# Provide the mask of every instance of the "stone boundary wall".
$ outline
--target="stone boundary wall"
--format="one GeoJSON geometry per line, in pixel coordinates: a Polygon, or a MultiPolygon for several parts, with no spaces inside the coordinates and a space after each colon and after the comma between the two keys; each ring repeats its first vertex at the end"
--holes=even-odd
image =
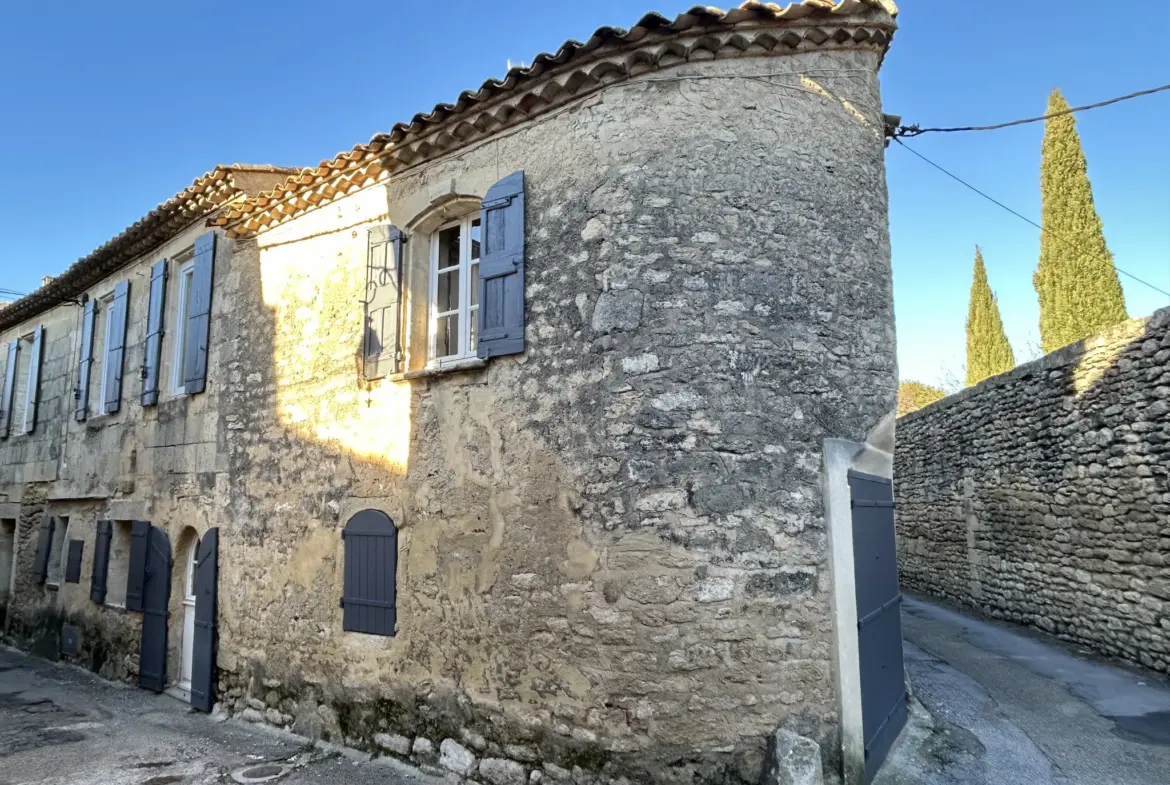
{"type": "Polygon", "coordinates": [[[899,559],[903,587],[971,606],[993,617],[1033,626],[1105,654],[1170,673],[1170,383],[1170,311],[1167,307],[1144,319],[1129,320],[1095,337],[1064,348],[901,418],[898,422],[895,473],[899,559]]]}

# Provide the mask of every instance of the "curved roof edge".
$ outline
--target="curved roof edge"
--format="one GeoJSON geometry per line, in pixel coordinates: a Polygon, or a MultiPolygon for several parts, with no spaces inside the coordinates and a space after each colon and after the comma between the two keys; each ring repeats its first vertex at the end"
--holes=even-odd
{"type": "Polygon", "coordinates": [[[584,43],[569,39],[554,54],[538,54],[530,66],[512,68],[502,80],[487,79],[477,91],[464,91],[453,104],[442,103],[345,152],[295,174],[275,188],[231,206],[208,224],[227,228],[229,236],[251,236],[399,170],[471,144],[611,84],[682,63],[725,57],[796,52],[828,48],[871,48],[884,54],[892,40],[898,9],[892,0],[802,0],[784,6],[750,0],[730,11],[698,5],[670,20],[656,13],[645,14],[630,30],[602,26],[584,43]]]}

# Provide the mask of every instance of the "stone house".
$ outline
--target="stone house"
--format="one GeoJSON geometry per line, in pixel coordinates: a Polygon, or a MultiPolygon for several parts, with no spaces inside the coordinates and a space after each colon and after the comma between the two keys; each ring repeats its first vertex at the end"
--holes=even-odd
{"type": "Polygon", "coordinates": [[[651,13],[629,30],[603,29],[312,168],[219,167],[35,293],[0,311],[0,341],[8,348],[0,424],[0,551],[8,542],[6,635],[21,645],[211,707],[500,784],[541,774],[664,782],[758,782],[767,739],[779,726],[818,741],[829,777],[860,778],[848,649],[850,586],[836,563],[827,507],[837,479],[827,443],[854,445],[844,464],[889,475],[896,374],[878,69],[893,34],[895,8],[883,0],[806,1],[785,7],[750,2],[730,12],[698,7],[672,21],[651,13]]]}

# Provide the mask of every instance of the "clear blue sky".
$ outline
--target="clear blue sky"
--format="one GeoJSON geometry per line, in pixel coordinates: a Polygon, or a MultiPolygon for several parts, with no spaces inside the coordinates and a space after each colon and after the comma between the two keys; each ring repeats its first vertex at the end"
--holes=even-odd
{"type": "MultiPolygon", "coordinates": [[[[648,9],[673,16],[691,4],[672,0],[593,0],[584,4],[539,0],[359,3],[256,0],[229,3],[214,0],[193,5],[127,1],[109,4],[9,4],[4,13],[6,40],[0,51],[0,146],[5,160],[0,190],[0,286],[25,292],[102,243],[216,164],[236,162],[311,165],[506,71],[506,60],[528,60],[572,37],[583,41],[598,25],[630,26],[648,9]]],[[[1153,31],[1170,29],[1170,3],[1144,4],[1111,10],[1096,0],[1002,3],[949,0],[903,0],[900,30],[882,72],[885,110],[922,125],[983,124],[1042,114],[1049,89],[1058,84],[1074,106],[1170,81],[1170,52],[1153,31]]],[[[903,377],[936,382],[947,374],[961,376],[966,308],[975,244],[981,245],[1018,360],[1037,339],[1037,305],[1031,281],[1040,232],[949,180],[894,145],[888,157],[899,354],[903,377]]],[[[1078,116],[1099,210],[1118,266],[1170,290],[1170,92],[1078,116]]],[[[930,136],[909,144],[1029,217],[1039,218],[1038,167],[1042,125],[989,133],[930,136]]],[[[1146,315],[1170,300],[1123,277],[1130,315],[1146,315]]]]}

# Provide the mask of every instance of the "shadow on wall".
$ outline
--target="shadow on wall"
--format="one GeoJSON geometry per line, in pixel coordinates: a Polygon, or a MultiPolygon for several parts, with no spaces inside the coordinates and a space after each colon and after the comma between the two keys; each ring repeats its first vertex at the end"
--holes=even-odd
{"type": "Polygon", "coordinates": [[[1144,666],[1170,673],[1170,582],[1165,575],[1170,552],[1170,308],[1143,320],[1133,320],[913,413],[899,422],[895,478],[899,495],[899,541],[905,585],[970,605],[992,616],[1026,624],[1144,666]]]}
{"type": "MultiPolygon", "coordinates": [[[[232,476],[230,532],[224,532],[220,565],[220,699],[240,709],[247,699],[266,701],[299,731],[377,750],[372,736],[380,731],[458,739],[470,729],[490,739],[541,741],[550,760],[587,764],[608,755],[595,744],[565,737],[534,739],[532,721],[524,728],[500,707],[505,702],[553,706],[566,717],[585,717],[590,682],[572,663],[589,661],[584,650],[567,655],[571,640],[533,645],[534,638],[553,638],[541,616],[564,616],[564,599],[544,593],[523,615],[514,612],[547,570],[582,580],[597,566],[591,551],[572,557],[583,528],[571,501],[554,490],[561,484],[552,446],[537,451],[515,421],[500,421],[488,375],[507,374],[512,358],[498,358],[486,369],[445,375],[440,381],[365,381],[362,376],[366,250],[363,228],[335,233],[239,242],[236,255],[240,304],[225,331],[240,337],[237,369],[223,391],[223,406],[241,419],[228,438],[232,476]],[[398,636],[381,637],[342,631],[343,526],[356,512],[368,508],[385,511],[399,528],[398,636]],[[499,585],[496,573],[526,573],[532,585],[499,585]],[[549,487],[548,507],[537,507],[530,489],[549,487]],[[512,554],[502,553],[506,515],[512,554]],[[520,492],[531,494],[521,510],[520,492]]],[[[389,213],[387,203],[363,209],[366,218],[389,213]]]]}

